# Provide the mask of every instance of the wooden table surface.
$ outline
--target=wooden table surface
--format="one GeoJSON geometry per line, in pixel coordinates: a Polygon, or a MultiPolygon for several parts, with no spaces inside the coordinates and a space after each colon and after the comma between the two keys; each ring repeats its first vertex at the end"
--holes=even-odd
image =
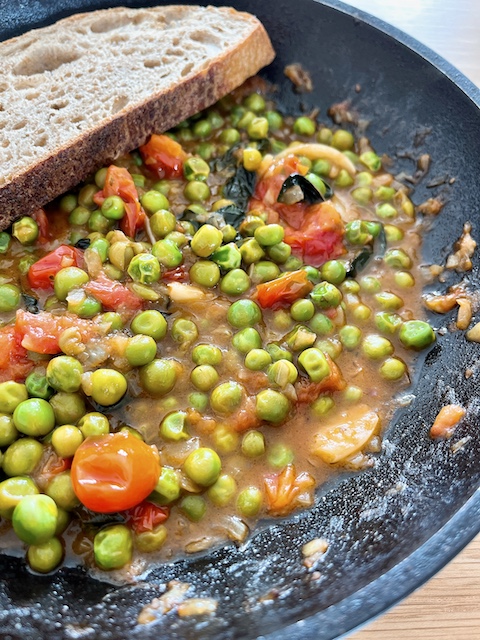
{"type": "MultiPolygon", "coordinates": [[[[375,621],[349,636],[349,640],[446,640],[480,640],[480,536],[478,536],[462,553],[425,585],[401,603],[375,621]]],[[[430,47],[454,65],[479,87],[480,85],[480,0],[348,0],[349,4],[391,23],[430,47]]]]}

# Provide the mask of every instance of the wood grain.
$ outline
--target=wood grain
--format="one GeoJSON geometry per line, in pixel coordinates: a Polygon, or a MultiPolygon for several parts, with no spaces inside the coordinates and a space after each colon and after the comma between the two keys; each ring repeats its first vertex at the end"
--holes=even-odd
{"type": "MultiPolygon", "coordinates": [[[[480,534],[460,555],[424,586],[390,611],[363,629],[349,636],[349,640],[460,640],[480,640],[480,534]]],[[[431,48],[452,63],[480,87],[480,0],[373,0],[348,0],[349,4],[391,23],[431,48]]]]}

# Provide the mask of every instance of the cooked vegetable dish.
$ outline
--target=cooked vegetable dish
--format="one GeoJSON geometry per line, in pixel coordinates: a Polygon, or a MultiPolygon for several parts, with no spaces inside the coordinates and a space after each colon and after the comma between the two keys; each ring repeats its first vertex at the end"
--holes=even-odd
{"type": "Polygon", "coordinates": [[[315,488],[340,469],[360,470],[372,464],[372,455],[380,450],[382,430],[395,408],[395,396],[408,385],[412,354],[431,345],[436,336],[421,311],[420,236],[408,190],[387,171],[366,138],[355,139],[349,130],[320,125],[313,116],[285,117],[259,91],[242,89],[164,135],[153,135],[140,149],[97,171],[86,184],[0,234],[0,441],[3,478],[0,484],[0,511],[4,548],[25,554],[32,571],[51,572],[67,557],[102,570],[124,569],[199,551],[227,539],[242,542],[260,518],[285,515],[313,504],[315,488]]]}

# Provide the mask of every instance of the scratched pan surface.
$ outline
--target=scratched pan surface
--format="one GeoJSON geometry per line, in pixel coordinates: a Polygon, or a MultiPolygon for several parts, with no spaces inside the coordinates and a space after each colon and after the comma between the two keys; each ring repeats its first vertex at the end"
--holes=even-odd
{"type": "MultiPolygon", "coordinates": [[[[441,568],[480,530],[480,440],[477,435],[480,402],[476,398],[478,345],[466,341],[462,331],[442,334],[420,367],[412,388],[413,402],[395,415],[373,469],[356,475],[342,477],[320,491],[314,508],[284,521],[265,522],[240,550],[230,543],[203,555],[152,569],[141,585],[118,587],[91,579],[82,569],[63,569],[51,577],[31,575],[19,559],[0,556],[0,637],[5,638],[143,638],[249,638],[259,636],[291,640],[307,638],[324,639],[338,637],[397,602],[441,568]],[[142,606],[162,593],[165,583],[174,578],[190,583],[195,596],[215,597],[220,602],[215,617],[179,620],[173,613],[146,627],[135,626],[142,606]],[[426,433],[440,406],[453,400],[467,406],[467,419],[451,441],[432,443],[426,433]],[[314,579],[301,564],[301,545],[315,537],[325,537],[331,543],[314,579]],[[473,436],[454,456],[450,446],[468,435],[473,436]],[[278,597],[262,604],[261,598],[274,589],[278,597]],[[472,367],[473,375],[466,380],[465,368],[472,367]]],[[[267,28],[277,52],[277,59],[262,75],[279,86],[284,109],[293,113],[319,105],[324,121],[330,104],[349,98],[361,117],[373,121],[367,132],[377,150],[394,156],[396,171],[414,172],[414,165],[403,152],[429,153],[434,160],[429,175],[416,189],[413,199],[417,204],[436,194],[448,201],[427,238],[423,261],[442,263],[467,218],[478,230],[480,206],[480,158],[475,141],[480,139],[480,91],[441,58],[397,30],[333,0],[324,4],[306,0],[237,0],[230,4],[257,14],[267,28]],[[314,91],[302,96],[295,95],[283,74],[285,64],[299,62],[312,73],[314,91]],[[420,146],[418,133],[429,131],[420,146]]],[[[77,11],[101,8],[113,4],[94,0],[39,0],[14,3],[0,0],[0,35],[3,39],[77,11]]],[[[467,279],[474,289],[478,284],[478,260],[467,279]]],[[[447,325],[453,318],[436,316],[431,319],[437,329],[447,325]]],[[[147,3],[127,2],[133,7],[147,3]]]]}

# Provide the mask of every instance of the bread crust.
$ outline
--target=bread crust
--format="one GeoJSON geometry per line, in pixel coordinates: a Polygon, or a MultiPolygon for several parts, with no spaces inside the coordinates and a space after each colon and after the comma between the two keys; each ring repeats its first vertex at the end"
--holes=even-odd
{"type": "MultiPolygon", "coordinates": [[[[83,180],[95,170],[144,143],[153,132],[162,132],[209,106],[244,82],[273,60],[275,53],[263,25],[253,16],[248,17],[257,24],[239,46],[216,57],[206,65],[205,69],[170,88],[155,94],[143,102],[125,108],[106,122],[94,126],[55,150],[49,156],[17,173],[12,179],[0,187],[0,230],[7,228],[20,215],[29,215],[83,180]]],[[[81,21],[86,14],[77,14],[59,22],[81,21]]],[[[19,36],[9,42],[19,41],[23,36],[19,36]]],[[[122,11],[121,7],[106,11],[122,11]]]]}

